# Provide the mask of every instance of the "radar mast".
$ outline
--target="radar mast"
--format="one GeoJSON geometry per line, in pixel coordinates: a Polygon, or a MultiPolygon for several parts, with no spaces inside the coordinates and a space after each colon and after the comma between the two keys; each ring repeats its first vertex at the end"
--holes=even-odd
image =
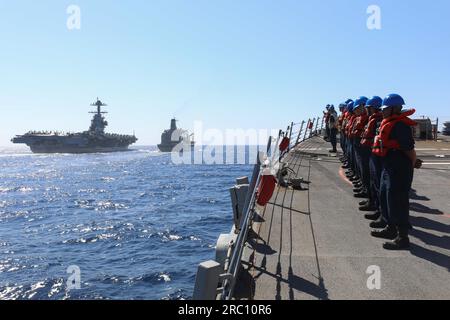
{"type": "Polygon", "coordinates": [[[105,128],[108,124],[108,123],[103,116],[103,114],[107,114],[107,112],[101,110],[101,107],[106,106],[108,105],[104,103],[97,97],[97,101],[96,102],[91,104],[91,106],[95,106],[97,107],[97,111],[88,112],[95,115],[91,121],[91,125],[89,129],[90,132],[93,132],[99,134],[103,134],[105,128]]]}

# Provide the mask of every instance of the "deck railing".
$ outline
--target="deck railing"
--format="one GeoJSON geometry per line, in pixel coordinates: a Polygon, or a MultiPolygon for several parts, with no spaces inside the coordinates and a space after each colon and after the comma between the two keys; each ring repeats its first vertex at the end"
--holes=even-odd
{"type": "Polygon", "coordinates": [[[280,144],[284,137],[288,137],[290,140],[288,151],[296,147],[303,142],[320,133],[323,128],[324,123],[322,117],[318,117],[297,123],[291,123],[284,132],[280,130],[277,138],[270,137],[265,152],[259,153],[253,172],[242,213],[243,214],[236,240],[229,243],[227,254],[224,264],[222,265],[215,261],[208,261],[200,264],[197,274],[193,298],[197,300],[214,299],[229,300],[233,298],[236,285],[242,264],[241,263],[243,251],[248,238],[256,211],[257,191],[262,176],[274,168],[286,151],[280,154],[280,144]]]}

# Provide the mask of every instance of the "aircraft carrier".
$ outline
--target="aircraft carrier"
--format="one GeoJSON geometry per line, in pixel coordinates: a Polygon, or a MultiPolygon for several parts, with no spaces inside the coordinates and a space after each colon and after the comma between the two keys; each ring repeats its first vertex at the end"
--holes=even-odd
{"type": "Polygon", "coordinates": [[[57,132],[35,131],[31,131],[25,134],[14,137],[11,141],[17,144],[25,144],[30,147],[31,151],[35,153],[102,153],[123,151],[127,151],[129,146],[138,140],[135,135],[126,135],[105,133],[105,129],[108,124],[103,115],[107,113],[100,108],[107,105],[98,100],[90,106],[98,107],[96,111],[90,113],[94,113],[89,130],[83,132],[75,133],[61,134],[57,132]]]}

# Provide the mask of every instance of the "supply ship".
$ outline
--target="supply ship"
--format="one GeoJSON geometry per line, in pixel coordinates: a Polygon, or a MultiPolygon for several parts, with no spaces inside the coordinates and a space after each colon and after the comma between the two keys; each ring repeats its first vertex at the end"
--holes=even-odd
{"type": "Polygon", "coordinates": [[[172,152],[176,146],[181,146],[180,150],[183,149],[185,150],[194,147],[195,143],[193,139],[193,134],[189,134],[189,132],[185,130],[177,128],[176,119],[171,119],[171,124],[170,129],[165,130],[161,136],[161,143],[157,145],[161,152],[172,152]]]}
{"type": "Polygon", "coordinates": [[[107,113],[100,108],[108,105],[103,103],[97,98],[97,101],[90,106],[98,107],[96,111],[90,113],[94,114],[90,127],[87,131],[76,133],[72,133],[62,134],[58,132],[36,131],[31,131],[22,135],[15,136],[11,141],[17,144],[25,144],[30,147],[33,153],[97,153],[127,151],[129,146],[138,140],[135,135],[126,135],[106,133],[105,129],[108,124],[103,115],[107,113]]]}

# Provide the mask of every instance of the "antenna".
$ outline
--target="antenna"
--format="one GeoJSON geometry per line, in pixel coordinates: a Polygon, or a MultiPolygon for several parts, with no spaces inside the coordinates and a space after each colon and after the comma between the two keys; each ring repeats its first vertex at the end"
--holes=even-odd
{"type": "Polygon", "coordinates": [[[97,97],[97,101],[96,102],[91,104],[91,106],[95,106],[97,107],[97,111],[95,112],[88,112],[91,113],[98,114],[98,115],[102,114],[106,114],[108,112],[101,111],[101,107],[104,106],[108,106],[108,105],[104,103],[97,97]]]}

